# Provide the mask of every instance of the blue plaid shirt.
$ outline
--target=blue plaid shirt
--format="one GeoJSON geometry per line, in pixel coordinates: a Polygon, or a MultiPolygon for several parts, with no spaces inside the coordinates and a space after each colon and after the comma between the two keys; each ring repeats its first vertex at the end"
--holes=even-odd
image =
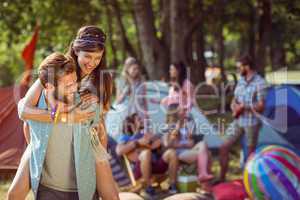
{"type": "MultiPolygon", "coordinates": [[[[244,104],[246,108],[250,108],[255,105],[258,101],[263,100],[265,96],[266,82],[261,76],[255,73],[251,78],[249,81],[246,81],[245,77],[241,77],[238,82],[234,92],[234,96],[236,100],[238,103],[242,103],[244,104]]],[[[260,121],[256,114],[251,111],[247,109],[243,114],[241,114],[237,120],[238,125],[241,127],[245,127],[252,126],[256,125],[260,123],[260,121]]]]}
{"type": "MultiPolygon", "coordinates": [[[[96,181],[95,164],[95,160],[94,155],[92,151],[92,147],[88,130],[89,126],[82,124],[73,124],[74,150],[75,163],[76,177],[79,199],[82,200],[89,200],[93,199],[94,194],[96,190],[96,181]]],[[[37,193],[46,152],[49,138],[53,128],[53,123],[44,123],[31,120],[28,120],[28,122],[30,129],[31,140],[29,146],[31,152],[30,163],[30,171],[31,187],[35,196],[37,193]]],[[[44,93],[42,93],[41,97],[38,104],[38,108],[43,109],[47,109],[44,93]]],[[[100,109],[96,109],[96,116],[94,120],[94,125],[99,119],[99,115],[100,109]]],[[[22,109],[22,105],[19,104],[19,110],[22,109]]]]}

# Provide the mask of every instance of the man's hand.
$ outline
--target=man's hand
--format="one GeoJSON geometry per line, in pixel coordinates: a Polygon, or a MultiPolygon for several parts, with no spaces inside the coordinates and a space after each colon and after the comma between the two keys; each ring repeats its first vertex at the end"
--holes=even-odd
{"type": "Polygon", "coordinates": [[[261,101],[257,102],[257,104],[253,107],[254,111],[255,112],[262,113],[263,112],[265,107],[265,103],[264,100],[259,100],[261,101]]]}
{"type": "Polygon", "coordinates": [[[245,107],[243,103],[234,103],[232,107],[233,113],[233,117],[238,118],[244,111],[245,107]]]}
{"type": "Polygon", "coordinates": [[[169,138],[170,136],[170,141],[172,141],[177,140],[179,132],[178,133],[179,129],[174,129],[176,130],[172,130],[170,133],[170,134],[169,138]]]}
{"type": "Polygon", "coordinates": [[[188,140],[184,145],[183,143],[183,147],[186,148],[192,148],[194,146],[194,142],[192,140],[188,140]]]}
{"type": "Polygon", "coordinates": [[[156,149],[160,147],[161,145],[161,140],[160,139],[156,139],[156,140],[152,142],[151,147],[151,149],[156,149]]]}
{"type": "Polygon", "coordinates": [[[144,134],[144,136],[138,140],[137,141],[139,145],[139,146],[144,147],[145,147],[149,146],[151,139],[151,135],[147,134],[144,134]]]}
{"type": "Polygon", "coordinates": [[[239,103],[241,104],[237,104],[236,111],[238,112],[242,112],[243,111],[245,107],[243,103],[239,103]]]}

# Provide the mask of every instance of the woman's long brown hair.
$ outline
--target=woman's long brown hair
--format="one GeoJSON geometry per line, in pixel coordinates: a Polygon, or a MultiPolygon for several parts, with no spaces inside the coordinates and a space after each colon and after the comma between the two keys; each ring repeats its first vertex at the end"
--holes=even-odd
{"type": "Polygon", "coordinates": [[[93,76],[93,83],[96,89],[100,102],[103,106],[105,112],[110,109],[110,101],[112,94],[112,79],[111,75],[107,70],[105,59],[105,41],[106,37],[103,31],[99,28],[91,25],[92,26],[86,26],[82,27],[78,30],[76,38],[72,41],[69,47],[67,54],[71,56],[74,60],[76,64],[76,71],[79,82],[81,78],[80,75],[81,70],[77,60],[77,56],[75,52],[82,51],[92,52],[99,51],[104,51],[102,58],[98,66],[92,71],[91,76],[93,76]]]}

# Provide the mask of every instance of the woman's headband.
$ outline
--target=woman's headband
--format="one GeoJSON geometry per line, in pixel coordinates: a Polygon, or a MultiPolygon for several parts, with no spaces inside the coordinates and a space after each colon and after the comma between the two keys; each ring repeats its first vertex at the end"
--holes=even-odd
{"type": "Polygon", "coordinates": [[[88,34],[80,38],[75,39],[74,42],[74,46],[75,44],[77,47],[77,43],[79,45],[83,43],[87,43],[94,44],[102,46],[104,46],[105,42],[105,35],[94,35],[88,34]]]}

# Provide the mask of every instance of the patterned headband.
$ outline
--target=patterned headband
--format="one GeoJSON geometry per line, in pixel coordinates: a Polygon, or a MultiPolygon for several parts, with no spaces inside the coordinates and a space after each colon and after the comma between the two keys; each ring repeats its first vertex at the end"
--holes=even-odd
{"type": "Polygon", "coordinates": [[[95,44],[99,45],[104,46],[105,42],[103,41],[96,40],[82,39],[76,39],[74,40],[74,44],[75,46],[77,42],[77,44],[80,43],[86,43],[95,44]]]}
{"type": "Polygon", "coordinates": [[[105,35],[94,35],[88,34],[80,38],[75,39],[74,42],[75,43],[84,43],[97,44],[103,46],[104,46],[105,42],[105,35]]]}

